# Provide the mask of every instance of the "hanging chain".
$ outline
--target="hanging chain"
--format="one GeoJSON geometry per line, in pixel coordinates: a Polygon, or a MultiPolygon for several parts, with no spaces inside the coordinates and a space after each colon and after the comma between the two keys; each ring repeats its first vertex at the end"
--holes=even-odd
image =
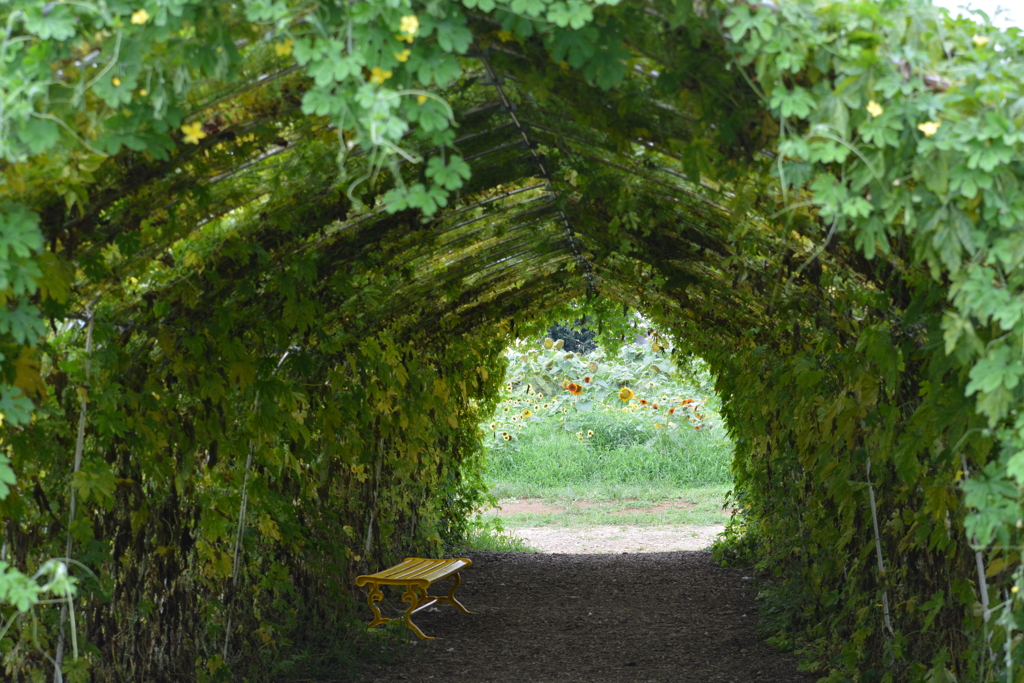
{"type": "Polygon", "coordinates": [[[502,85],[488,59],[486,50],[477,50],[475,55],[479,58],[485,69],[489,80],[487,84],[495,87],[505,111],[522,138],[527,150],[533,158],[545,183],[546,189],[555,202],[555,206],[565,230],[568,242],[578,265],[581,269],[587,282],[588,297],[594,297],[596,293],[596,282],[591,265],[584,255],[581,244],[567,215],[558,202],[558,194],[554,188],[553,180],[542,155],[538,151],[534,142],[530,139],[527,128],[519,118],[502,85]]]}

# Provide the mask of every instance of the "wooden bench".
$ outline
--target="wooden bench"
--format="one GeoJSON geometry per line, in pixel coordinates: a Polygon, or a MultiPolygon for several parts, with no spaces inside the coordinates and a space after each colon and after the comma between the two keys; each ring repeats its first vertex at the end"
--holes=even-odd
{"type": "Polygon", "coordinates": [[[367,627],[372,628],[392,620],[383,617],[376,603],[384,598],[379,588],[383,585],[403,585],[407,588],[401,599],[410,604],[403,614],[406,624],[419,638],[429,640],[435,639],[425,635],[411,620],[412,615],[439,602],[445,602],[453,605],[465,614],[472,614],[454,596],[455,591],[461,583],[460,570],[473,565],[469,559],[440,559],[406,558],[402,563],[383,571],[369,575],[363,575],[356,578],[357,587],[369,584],[367,601],[374,615],[374,619],[367,627]],[[453,578],[453,583],[447,596],[429,596],[427,590],[431,584],[449,578],[453,578]]]}

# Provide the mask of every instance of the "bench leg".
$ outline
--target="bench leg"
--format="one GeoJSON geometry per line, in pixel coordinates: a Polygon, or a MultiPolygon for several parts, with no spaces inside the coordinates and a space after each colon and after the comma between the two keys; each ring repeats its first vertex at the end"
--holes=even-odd
{"type": "Polygon", "coordinates": [[[414,585],[407,585],[406,590],[402,597],[402,601],[409,603],[409,607],[404,613],[404,619],[408,628],[416,634],[420,639],[429,640],[435,639],[425,635],[412,621],[412,615],[417,610],[421,603],[426,601],[428,597],[425,589],[421,598],[414,585]]]}
{"type": "Polygon", "coordinates": [[[370,583],[367,601],[375,617],[367,627],[370,628],[386,623],[389,619],[383,617],[376,603],[383,599],[383,595],[376,583],[370,583]]]}
{"type": "Polygon", "coordinates": [[[461,583],[461,577],[459,573],[453,574],[453,583],[448,593],[447,597],[437,597],[436,599],[441,602],[445,602],[451,604],[465,614],[474,614],[470,611],[456,599],[454,593],[461,583]]]}

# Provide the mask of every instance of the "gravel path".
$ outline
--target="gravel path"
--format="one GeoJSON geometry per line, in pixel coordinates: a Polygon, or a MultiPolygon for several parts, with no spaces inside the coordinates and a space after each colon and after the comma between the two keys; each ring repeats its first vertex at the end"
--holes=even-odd
{"type": "MultiPolygon", "coordinates": [[[[446,605],[420,613],[414,620],[433,641],[416,641],[395,664],[381,664],[363,673],[362,683],[401,681],[520,683],[576,681],[608,683],[656,682],[661,683],[812,683],[817,677],[797,672],[795,659],[757,641],[754,596],[747,573],[717,566],[707,552],[681,551],[677,552],[612,554],[538,554],[477,552],[468,555],[475,565],[463,572],[463,583],[456,596],[475,614],[467,617],[446,605]]],[[[401,606],[396,589],[386,593],[393,604],[401,606]]],[[[446,590],[438,585],[432,593],[443,594],[446,590]]]]}
{"type": "Polygon", "coordinates": [[[710,547],[718,533],[724,530],[724,525],[686,526],[682,525],[656,526],[601,525],[580,527],[553,526],[512,528],[510,532],[522,538],[532,547],[547,553],[587,553],[658,552],[684,550],[702,550],[710,547]]]}

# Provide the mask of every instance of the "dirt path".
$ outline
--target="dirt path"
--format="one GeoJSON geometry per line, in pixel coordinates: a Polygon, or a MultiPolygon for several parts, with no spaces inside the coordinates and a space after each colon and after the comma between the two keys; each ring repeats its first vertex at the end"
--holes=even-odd
{"type": "MultiPolygon", "coordinates": [[[[379,666],[364,673],[361,682],[426,681],[476,683],[543,683],[561,681],[604,683],[648,682],[669,683],[812,683],[817,677],[797,672],[795,659],[758,642],[756,637],[754,595],[745,572],[717,567],[708,552],[681,551],[633,554],[535,554],[476,552],[469,555],[475,565],[465,571],[458,596],[475,615],[467,616],[446,605],[417,614],[415,621],[434,641],[417,641],[397,663],[379,666]]],[[[387,596],[399,605],[396,591],[387,596]]]]}
{"type": "Polygon", "coordinates": [[[511,528],[510,532],[524,539],[528,545],[545,553],[586,553],[659,552],[683,550],[701,550],[709,548],[725,525],[687,526],[681,525],[661,526],[600,525],[581,527],[552,526],[511,528]]]}

